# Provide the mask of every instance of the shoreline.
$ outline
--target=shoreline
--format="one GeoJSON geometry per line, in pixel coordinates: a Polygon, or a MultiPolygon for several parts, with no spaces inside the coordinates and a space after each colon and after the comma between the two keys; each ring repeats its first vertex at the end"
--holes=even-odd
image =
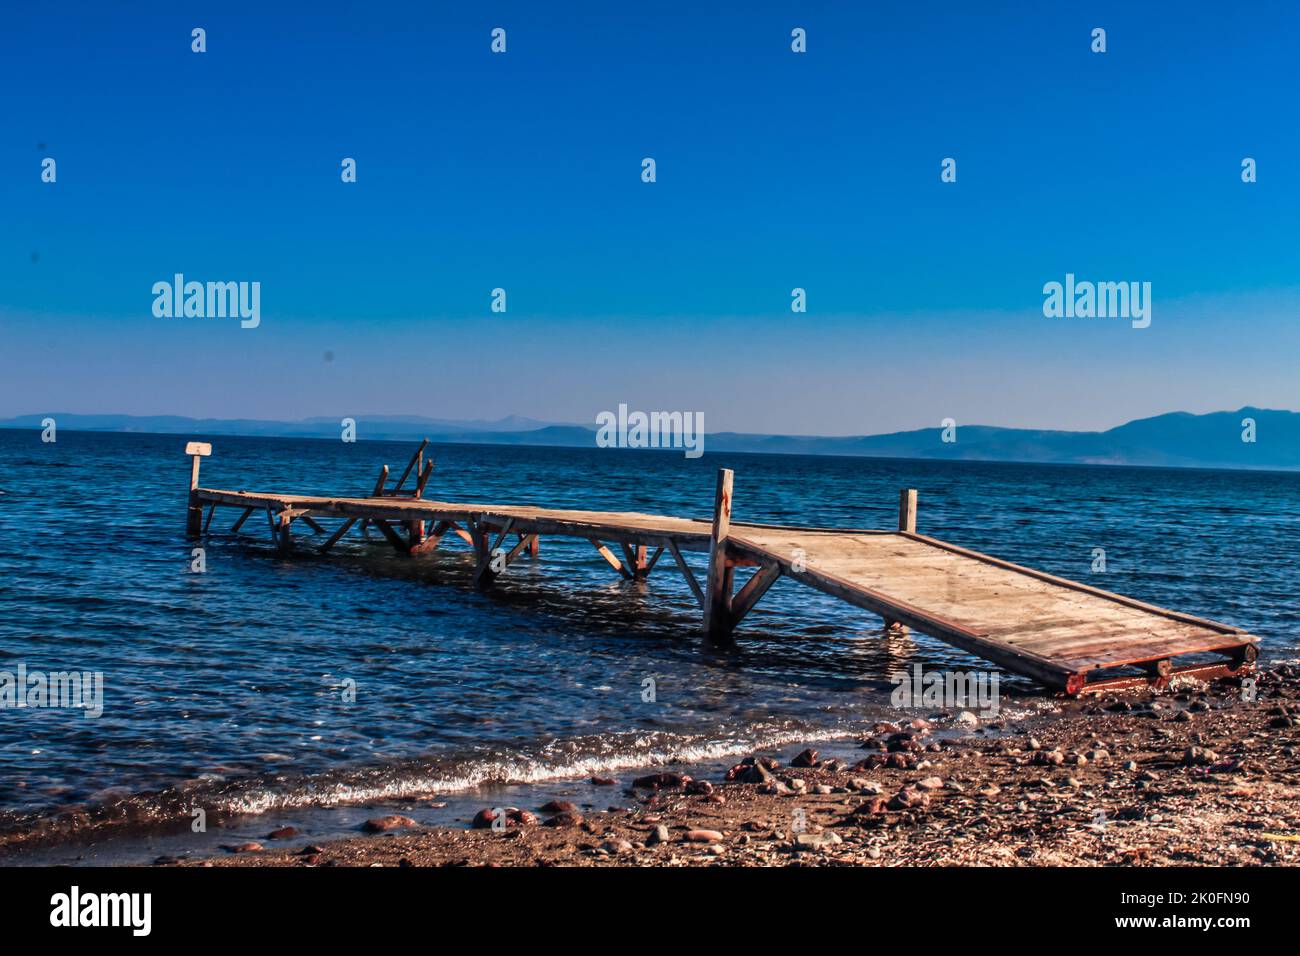
{"type": "MultiPolygon", "coordinates": [[[[494,807],[483,804],[478,829],[420,825],[399,812],[376,813],[357,836],[304,845],[268,840],[232,845],[213,857],[155,860],[159,866],[438,866],[1133,865],[1297,865],[1300,857],[1300,665],[1286,664],[1257,674],[1252,701],[1238,679],[1075,703],[1057,714],[995,721],[979,730],[918,718],[876,723],[857,741],[846,741],[859,762],[810,753],[777,762],[768,751],[746,757],[725,773],[689,767],[620,778],[604,787],[608,807],[557,800],[508,807],[504,829],[487,824],[494,807]]],[[[548,788],[536,783],[524,791],[540,798],[548,788]]]]}

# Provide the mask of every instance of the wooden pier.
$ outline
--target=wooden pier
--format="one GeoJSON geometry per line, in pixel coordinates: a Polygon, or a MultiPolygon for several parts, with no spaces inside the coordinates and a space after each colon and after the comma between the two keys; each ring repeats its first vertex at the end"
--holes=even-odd
{"type": "Polygon", "coordinates": [[[389,487],[387,465],[382,468],[371,493],[356,498],[210,489],[199,486],[199,463],[212,447],[192,441],[185,450],[192,458],[187,530],[193,538],[208,532],[218,507],[239,510],[232,532],[257,512],[265,512],[272,540],[283,553],[309,546],[305,537],[296,542],[293,527],[299,521],[323,539],[315,550],[327,553],[352,527],[374,526],[399,553],[412,556],[430,553],[453,535],[474,549],[474,583],[487,588],[524,552],[538,558],[542,535],[587,539],[616,573],[630,580],[644,579],[664,561],[675,565],[702,608],[704,633],[713,641],[725,641],[774,582],[784,576],[882,617],[889,628],[912,628],[1072,696],[1138,685],[1164,686],[1181,674],[1205,679],[1242,673],[1254,667],[1258,640],[1236,627],[1187,615],[995,558],[916,533],[917,491],[901,492],[897,530],[803,528],[732,521],[733,472],[719,470],[712,520],[651,515],[428,500],[424,497],[434,464],[423,459],[427,441],[421,444],[398,481],[389,487]],[[682,556],[688,551],[708,553],[708,570],[702,583],[682,556]],[[1175,658],[1206,655],[1210,660],[1176,668],[1175,658]],[[737,569],[753,570],[737,590],[737,569]],[[331,533],[320,521],[339,520],[331,533]]]}

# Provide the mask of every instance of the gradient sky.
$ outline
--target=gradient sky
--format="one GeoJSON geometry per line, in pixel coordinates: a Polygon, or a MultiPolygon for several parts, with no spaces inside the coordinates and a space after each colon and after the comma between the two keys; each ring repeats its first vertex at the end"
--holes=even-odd
{"type": "Polygon", "coordinates": [[[1300,85],[1300,16],[1292,2],[1216,5],[1104,3],[424,3],[79,3],[6,9],[0,58],[0,416],[56,411],[273,418],[390,413],[455,418],[531,417],[583,423],[614,407],[703,411],[707,429],[847,435],[957,422],[1096,429],[1164,411],[1300,406],[1300,129],[1293,100],[1300,85]],[[1044,319],[1041,286],[1070,272],[1082,279],[1151,281],[1154,321],[1142,331],[1119,319],[1044,319]],[[179,271],[189,279],[261,281],[262,326],[244,331],[235,320],[153,317],[151,286],[179,271]],[[792,287],[808,289],[808,314],[789,312],[792,287]],[[490,313],[490,289],[507,288],[509,312],[490,313]],[[940,160],[957,158],[958,183],[940,183],[940,160]],[[1108,53],[1090,53],[1090,30],[1108,30],[1108,53]],[[342,157],[358,160],[358,183],[340,182],[342,157]],[[808,30],[808,54],[790,52],[793,27],[808,30]],[[1258,160],[1259,183],[1240,182],[1244,156],[1258,160]],[[508,53],[492,55],[489,32],[508,30],[508,53]],[[208,53],[190,52],[192,27],[207,29],[208,53]],[[58,160],[58,183],[39,181],[44,156],[58,160]],[[644,156],[657,159],[658,183],[639,181],[644,156]]]}

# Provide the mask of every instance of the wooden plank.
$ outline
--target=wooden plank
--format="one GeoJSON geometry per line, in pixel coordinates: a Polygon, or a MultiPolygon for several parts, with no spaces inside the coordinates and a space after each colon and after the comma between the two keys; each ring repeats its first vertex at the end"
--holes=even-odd
{"type": "Polygon", "coordinates": [[[516,529],[541,534],[553,534],[655,543],[673,536],[682,550],[706,551],[709,545],[709,525],[703,521],[625,513],[588,512],[521,507],[489,506],[389,498],[359,498],[265,494],[199,488],[200,500],[240,506],[301,507],[320,514],[366,518],[384,518],[391,521],[461,519],[468,513],[479,513],[499,524],[512,517],[516,518],[516,529]]]}
{"type": "Polygon", "coordinates": [[[473,515],[466,515],[464,519],[467,531],[476,556],[476,577],[480,566],[486,563],[488,548],[488,544],[486,531],[473,515]]]}
{"type": "Polygon", "coordinates": [[[734,473],[729,469],[719,469],[717,477],[706,589],[703,627],[706,634],[712,641],[724,640],[729,637],[731,629],[730,601],[733,570],[727,566],[727,542],[730,530],[734,473]]]}
{"type": "Polygon", "coordinates": [[[635,546],[626,542],[618,542],[620,548],[623,554],[624,562],[625,566],[632,569],[634,578],[636,575],[637,557],[636,555],[635,546]]]}
{"type": "Polygon", "coordinates": [[[253,507],[245,507],[242,513],[230,530],[232,534],[238,532],[246,520],[255,510],[253,507]]]}
{"type": "Polygon", "coordinates": [[[404,541],[388,521],[381,519],[372,519],[371,523],[378,528],[391,545],[400,553],[409,553],[410,547],[408,543],[404,541]]]}
{"type": "Polygon", "coordinates": [[[423,495],[434,468],[434,461],[431,459],[425,463],[423,472],[419,479],[414,497],[417,499],[422,499],[423,495]]]}
{"type": "MultiPolygon", "coordinates": [[[[500,572],[492,567],[494,557],[500,550],[503,543],[508,535],[513,524],[513,519],[507,521],[498,533],[495,543],[487,547],[479,556],[474,579],[476,584],[485,585],[499,576],[500,572]]],[[[482,541],[487,544],[487,537],[485,532],[482,541]]],[[[480,528],[484,527],[480,523],[480,528]]]]}
{"type": "Polygon", "coordinates": [[[290,510],[280,512],[279,519],[278,549],[286,554],[291,551],[293,547],[293,543],[291,527],[294,516],[290,510]]]}
{"type": "Polygon", "coordinates": [[[696,599],[702,609],[706,606],[706,598],[691,569],[686,563],[677,545],[670,538],[667,542],[667,546],[677,565],[682,575],[685,579],[696,599]]]}
{"type": "Polygon", "coordinates": [[[198,453],[189,451],[198,443],[191,443],[187,448],[187,453],[191,453],[191,471],[188,498],[186,529],[187,536],[192,538],[197,537],[201,534],[202,511],[202,503],[197,494],[199,483],[201,457],[198,453]]]}
{"type": "Polygon", "coordinates": [[[445,521],[437,522],[429,534],[418,544],[411,548],[411,555],[417,555],[428,553],[436,550],[444,536],[452,529],[452,523],[445,521]]]}
{"type": "MultiPolygon", "coordinates": [[[[422,459],[423,452],[429,443],[429,439],[425,438],[421,442],[417,450],[410,458],[404,471],[390,493],[395,495],[403,486],[407,478],[417,466],[417,462],[422,459]]],[[[420,473],[417,469],[417,480],[420,473]]]]}
{"type": "Polygon", "coordinates": [[[342,523],[320,548],[320,553],[324,553],[328,551],[342,538],[358,519],[353,518],[349,518],[342,523]]]}
{"type": "Polygon", "coordinates": [[[605,544],[596,538],[588,538],[588,540],[605,559],[613,569],[617,571],[624,577],[628,579],[632,578],[631,574],[605,544]]]}
{"type": "Polygon", "coordinates": [[[758,601],[783,573],[780,564],[776,562],[769,562],[761,567],[736,594],[731,603],[731,612],[733,626],[741,621],[758,601]]]}
{"type": "Polygon", "coordinates": [[[1018,572],[1040,580],[1084,593],[1089,594],[1175,620],[1194,624],[1227,634],[1244,634],[1243,629],[1238,628],[1164,608],[1078,582],[1033,569],[918,534],[908,536],[925,543],[978,561],[1018,572]]]}
{"type": "Polygon", "coordinates": [[[532,534],[521,536],[518,542],[506,556],[506,566],[508,567],[523,550],[530,549],[533,542],[536,536],[532,534]]]}
{"type": "Polygon", "coordinates": [[[917,489],[903,489],[900,494],[899,515],[899,532],[916,533],[917,506],[917,489]]]}
{"type": "Polygon", "coordinates": [[[733,537],[729,543],[733,548],[749,551],[761,560],[768,559],[780,563],[784,574],[816,589],[953,644],[961,648],[1057,687],[1063,687],[1073,672],[1047,659],[994,642],[954,621],[947,620],[883,594],[807,566],[801,571],[794,570],[788,557],[770,551],[743,539],[733,537]]]}

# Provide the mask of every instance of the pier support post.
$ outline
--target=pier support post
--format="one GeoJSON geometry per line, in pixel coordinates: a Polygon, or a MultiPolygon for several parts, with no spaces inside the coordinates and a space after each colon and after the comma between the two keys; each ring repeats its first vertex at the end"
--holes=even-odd
{"type": "Polygon", "coordinates": [[[729,639],[732,631],[731,606],[733,571],[727,560],[727,542],[730,526],[734,472],[729,469],[719,469],[716,487],[704,610],[704,630],[708,639],[722,643],[729,639]]]}
{"type": "Polygon", "coordinates": [[[289,554],[293,549],[293,543],[291,527],[293,516],[289,510],[286,509],[280,512],[279,519],[277,542],[277,547],[281,554],[289,554]]]}
{"type": "Polygon", "coordinates": [[[491,548],[488,531],[481,521],[481,514],[477,521],[473,515],[468,515],[465,522],[469,532],[476,559],[476,566],[474,576],[474,582],[477,587],[484,588],[490,587],[496,576],[491,567],[491,548]]]}
{"type": "Polygon", "coordinates": [[[186,448],[186,454],[191,456],[192,460],[187,511],[187,522],[186,529],[188,537],[195,538],[200,537],[203,527],[202,505],[197,499],[196,493],[199,482],[200,466],[201,458],[211,455],[211,447],[210,443],[188,442],[186,448]]]}
{"type": "MultiPolygon", "coordinates": [[[[916,527],[918,494],[916,489],[904,489],[900,491],[898,525],[899,532],[916,534],[916,527]]],[[[896,634],[906,634],[908,628],[896,620],[885,618],[885,631],[896,634]]]]}
{"type": "Polygon", "coordinates": [[[903,489],[900,493],[898,531],[916,534],[916,526],[918,494],[916,489],[903,489]]]}

